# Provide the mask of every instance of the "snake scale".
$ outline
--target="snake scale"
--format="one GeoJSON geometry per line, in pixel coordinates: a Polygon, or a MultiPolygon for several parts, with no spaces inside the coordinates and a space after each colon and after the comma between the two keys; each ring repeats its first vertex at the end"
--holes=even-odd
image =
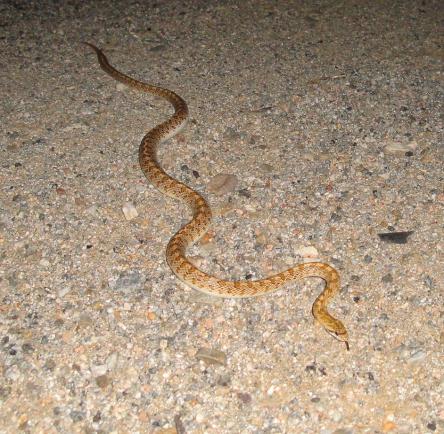
{"type": "Polygon", "coordinates": [[[205,234],[211,224],[212,216],[210,207],[202,196],[185,184],[169,176],[158,163],[156,155],[157,149],[160,144],[176,135],[186,124],[188,117],[188,108],[186,103],[179,95],[168,89],[138,81],[120,72],[110,65],[104,53],[93,44],[84,42],[96,52],[101,68],[114,79],[134,89],[159,96],[173,105],[175,112],[170,118],[147,132],[141,142],[139,150],[139,161],[141,169],[148,180],[162,193],[186,203],[192,211],[193,218],[170,239],[166,251],[166,259],[173,273],[188,286],[207,294],[227,298],[252,297],[273,292],[289,282],[309,277],[319,277],[325,281],[325,288],[313,303],[312,312],[316,320],[332,335],[339,340],[345,342],[347,350],[349,348],[347,331],[342,322],[331,315],[327,309],[328,302],[340,291],[340,281],[338,272],[328,264],[316,262],[298,264],[289,269],[259,280],[232,281],[219,279],[200,270],[188,260],[186,254],[187,248],[205,234]]]}

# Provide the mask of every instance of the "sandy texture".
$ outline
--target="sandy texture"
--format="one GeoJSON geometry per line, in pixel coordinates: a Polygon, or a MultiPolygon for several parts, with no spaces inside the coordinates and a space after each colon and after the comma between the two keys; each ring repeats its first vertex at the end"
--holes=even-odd
{"type": "Polygon", "coordinates": [[[328,434],[444,433],[443,220],[443,10],[441,1],[169,1],[87,2],[73,1],[2,2],[0,6],[0,105],[1,121],[0,433],[312,433],[328,434]],[[331,306],[334,313],[345,322],[350,334],[350,351],[313,323],[310,308],[323,283],[315,278],[289,285],[278,293],[256,299],[226,300],[204,297],[184,287],[170,272],[163,253],[170,237],[189,217],[187,209],[148,186],[137,164],[137,147],[144,133],[172,112],[164,101],[125,89],[105,75],[82,39],[102,47],[114,65],[128,74],[176,90],[189,104],[192,118],[186,131],[163,146],[160,155],[165,170],[207,196],[215,213],[214,229],[189,252],[194,262],[207,271],[229,279],[264,277],[313,256],[338,268],[344,289],[331,306]],[[377,234],[411,231],[404,239],[381,239],[377,234]]]}

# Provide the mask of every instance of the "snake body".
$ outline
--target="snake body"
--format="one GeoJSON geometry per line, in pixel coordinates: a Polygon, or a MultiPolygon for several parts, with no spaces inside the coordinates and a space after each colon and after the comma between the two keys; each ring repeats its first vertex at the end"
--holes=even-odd
{"type": "Polygon", "coordinates": [[[103,52],[93,44],[85,43],[95,51],[101,68],[114,79],[134,89],[159,96],[171,103],[175,112],[170,118],[147,132],[141,142],[139,149],[139,161],[141,169],[148,180],[164,194],[186,203],[192,211],[193,218],[171,238],[166,249],[166,258],[170,268],[177,277],[188,286],[207,294],[227,298],[241,298],[257,296],[273,292],[289,282],[309,277],[319,277],[325,281],[325,288],[313,303],[312,312],[316,320],[332,335],[345,343],[348,350],[348,334],[342,322],[331,315],[327,309],[328,302],[340,291],[340,281],[338,272],[328,264],[320,262],[313,262],[298,264],[289,269],[263,279],[236,281],[219,279],[200,270],[188,260],[186,254],[187,248],[205,234],[211,224],[212,216],[211,210],[205,199],[190,187],[168,175],[158,163],[156,155],[158,146],[163,142],[176,135],[186,124],[188,117],[188,108],[186,102],[173,91],[136,80],[122,73],[111,66],[103,52]]]}

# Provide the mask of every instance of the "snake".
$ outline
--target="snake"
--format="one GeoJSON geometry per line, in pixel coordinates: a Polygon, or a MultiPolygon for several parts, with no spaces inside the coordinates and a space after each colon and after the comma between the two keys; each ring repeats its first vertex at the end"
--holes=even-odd
{"type": "Polygon", "coordinates": [[[281,288],[288,283],[311,277],[322,278],[325,283],[324,289],[315,300],[312,306],[312,313],[316,321],[331,335],[338,340],[344,342],[348,351],[349,347],[348,332],[342,322],[330,314],[327,308],[329,303],[340,291],[340,276],[334,267],[322,262],[304,262],[273,275],[257,280],[224,280],[202,271],[188,259],[186,253],[188,248],[199,240],[208,230],[212,221],[211,208],[203,196],[190,187],[167,174],[158,162],[157,151],[159,145],[175,136],[186,126],[189,115],[188,107],[184,99],[169,89],[139,81],[115,69],[109,62],[102,50],[88,42],[83,42],[95,51],[101,69],[114,79],[136,90],[160,97],[169,102],[174,107],[174,114],[165,121],[157,125],[146,133],[139,146],[139,162],[141,170],[149,182],[162,193],[186,204],[192,212],[192,219],[180,228],[169,241],[166,250],[166,260],[173,273],[187,286],[203,293],[222,298],[248,298],[271,293],[281,288]]]}

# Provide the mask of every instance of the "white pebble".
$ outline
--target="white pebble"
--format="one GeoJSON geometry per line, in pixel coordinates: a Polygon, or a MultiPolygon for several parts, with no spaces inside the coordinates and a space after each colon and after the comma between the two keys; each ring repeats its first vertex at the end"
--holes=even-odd
{"type": "Polygon", "coordinates": [[[100,376],[106,374],[107,372],[107,366],[105,365],[94,365],[91,367],[91,371],[94,377],[100,376]]]}
{"type": "Polygon", "coordinates": [[[118,353],[116,352],[114,352],[110,354],[106,360],[106,365],[108,369],[108,370],[112,370],[116,367],[118,359],[118,353]]]}
{"type": "Polygon", "coordinates": [[[122,208],[122,210],[126,219],[128,221],[133,219],[137,217],[138,215],[137,209],[135,207],[131,202],[126,202],[122,208]]]}
{"type": "Polygon", "coordinates": [[[295,251],[297,252],[295,253],[304,258],[318,258],[319,254],[317,249],[315,247],[311,246],[304,246],[295,251]]]}
{"type": "Polygon", "coordinates": [[[65,287],[61,289],[58,292],[58,297],[62,298],[66,295],[71,291],[71,288],[67,287],[65,287]]]}

